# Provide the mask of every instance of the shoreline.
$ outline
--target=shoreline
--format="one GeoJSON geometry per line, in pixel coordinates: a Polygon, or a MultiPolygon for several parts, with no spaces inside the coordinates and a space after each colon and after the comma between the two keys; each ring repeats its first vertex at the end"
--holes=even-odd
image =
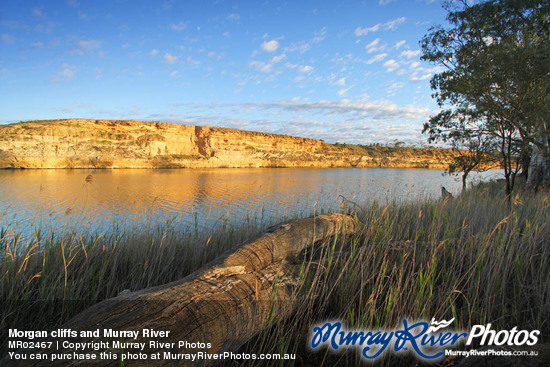
{"type": "MultiPolygon", "coordinates": [[[[312,326],[328,317],[365,330],[394,328],[406,316],[426,319],[455,319],[457,328],[467,329],[476,324],[492,323],[500,329],[518,328],[528,330],[540,329],[543,335],[547,334],[548,297],[550,289],[546,276],[550,270],[548,192],[533,194],[519,191],[511,206],[502,205],[502,186],[497,182],[478,184],[453,200],[421,200],[411,203],[375,204],[358,209],[354,214],[364,225],[357,234],[323,238],[316,246],[317,251],[300,252],[291,263],[306,271],[302,279],[312,287],[304,287],[295,314],[272,325],[245,344],[235,349],[234,353],[293,353],[307,360],[332,364],[344,358],[350,366],[359,363],[362,357],[353,350],[337,353],[317,352],[307,348],[308,336],[312,326]]],[[[103,300],[150,288],[177,282],[238,245],[255,238],[265,229],[250,223],[238,228],[221,228],[213,233],[185,234],[169,228],[143,233],[110,233],[97,237],[75,233],[63,239],[35,238],[31,244],[23,243],[5,233],[0,238],[1,247],[6,256],[0,263],[3,307],[2,330],[53,330],[80,312],[103,300]],[[39,313],[44,316],[38,320],[33,316],[39,313]]],[[[399,356],[390,360],[397,365],[409,365],[412,359],[399,356]]],[[[3,356],[7,345],[1,344],[0,349],[3,356]]]]}

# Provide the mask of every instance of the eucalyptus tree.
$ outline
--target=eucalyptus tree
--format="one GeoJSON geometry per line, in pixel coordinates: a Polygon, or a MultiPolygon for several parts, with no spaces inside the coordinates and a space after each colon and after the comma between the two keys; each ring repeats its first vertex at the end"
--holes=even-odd
{"type": "MultiPolygon", "coordinates": [[[[431,78],[431,86],[438,104],[443,110],[438,116],[452,116],[464,121],[470,120],[477,128],[474,137],[479,138],[478,134],[489,136],[496,140],[506,181],[506,189],[508,196],[513,188],[520,161],[525,161],[532,147],[528,183],[532,186],[550,183],[550,28],[550,2],[541,0],[489,0],[470,5],[465,1],[449,1],[444,6],[448,12],[447,19],[450,25],[446,28],[439,26],[430,29],[428,34],[420,42],[423,54],[422,59],[441,65],[442,71],[431,78]]],[[[435,116],[424,129],[432,139],[447,131],[449,120],[435,116]]],[[[464,142],[464,136],[455,133],[456,138],[464,142]]],[[[465,133],[466,138],[473,135],[465,133]]],[[[460,124],[454,126],[460,129],[460,124]]]]}
{"type": "Polygon", "coordinates": [[[468,175],[473,171],[481,172],[494,167],[497,160],[494,154],[497,148],[497,142],[494,136],[486,133],[484,121],[477,119],[473,111],[461,111],[460,109],[453,111],[447,110],[443,111],[436,115],[431,117],[429,122],[424,125],[423,133],[429,134],[428,143],[442,142],[450,146],[455,153],[445,173],[452,175],[462,173],[462,192],[466,189],[468,175]]]}

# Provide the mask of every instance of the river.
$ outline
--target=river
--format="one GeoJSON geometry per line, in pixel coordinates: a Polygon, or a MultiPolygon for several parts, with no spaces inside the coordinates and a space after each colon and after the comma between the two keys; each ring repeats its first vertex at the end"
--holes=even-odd
{"type": "MultiPolygon", "coordinates": [[[[442,170],[373,168],[363,169],[270,169],[253,168],[249,169],[156,169],[84,170],[0,170],[0,228],[30,237],[39,228],[43,234],[53,232],[58,234],[76,230],[82,232],[102,232],[114,229],[132,230],[166,224],[182,228],[209,229],[224,223],[235,225],[251,220],[261,224],[324,212],[339,210],[343,199],[362,205],[376,200],[382,203],[439,198],[442,185],[455,195],[460,192],[461,184],[455,177],[442,175],[442,170]]],[[[472,181],[496,178],[501,172],[491,171],[472,175],[472,181]]]]}

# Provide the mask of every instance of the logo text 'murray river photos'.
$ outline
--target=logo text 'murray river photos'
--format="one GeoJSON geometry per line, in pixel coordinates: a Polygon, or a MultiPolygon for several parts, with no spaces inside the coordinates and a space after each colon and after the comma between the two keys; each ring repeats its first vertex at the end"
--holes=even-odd
{"type": "Polygon", "coordinates": [[[539,330],[528,331],[524,330],[518,330],[516,326],[510,330],[493,330],[491,324],[473,326],[470,332],[452,331],[444,331],[455,319],[438,321],[432,319],[430,324],[425,321],[410,323],[404,318],[402,326],[390,331],[386,330],[375,331],[369,330],[345,330],[340,322],[327,322],[323,325],[313,327],[310,346],[314,349],[324,345],[335,350],[344,347],[362,347],[361,354],[364,358],[371,360],[378,358],[385,352],[392,349],[394,352],[411,351],[421,358],[433,360],[442,357],[445,349],[451,348],[465,341],[466,345],[470,345],[475,342],[482,346],[500,345],[519,346],[525,345],[532,346],[538,342],[539,330]]]}

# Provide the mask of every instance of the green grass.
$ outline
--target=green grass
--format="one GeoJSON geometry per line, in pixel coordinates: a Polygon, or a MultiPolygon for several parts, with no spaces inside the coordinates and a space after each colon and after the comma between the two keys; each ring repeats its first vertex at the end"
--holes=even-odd
{"type": "MultiPolygon", "coordinates": [[[[392,204],[388,206],[372,205],[354,213],[366,225],[357,236],[327,238],[303,254],[301,300],[293,316],[277,323],[244,345],[239,352],[260,353],[296,353],[305,365],[356,365],[360,358],[356,349],[336,354],[322,349],[314,353],[306,347],[312,326],[330,319],[342,320],[348,328],[377,329],[393,329],[404,319],[455,319],[455,328],[466,330],[473,325],[492,322],[501,329],[540,329],[544,339],[550,330],[550,194],[517,193],[509,204],[496,183],[477,185],[456,199],[392,204]]],[[[5,231],[0,234],[0,297],[2,304],[0,325],[3,355],[8,326],[26,330],[53,329],[91,304],[116,295],[124,289],[135,290],[166,283],[189,274],[233,246],[262,231],[256,223],[250,222],[238,229],[228,226],[213,233],[178,233],[168,225],[141,233],[117,233],[96,237],[74,234],[61,240],[42,238],[39,232],[31,243],[21,243],[11,234],[5,231]]],[[[407,355],[389,355],[380,365],[407,365],[414,360],[407,355]]]]}

